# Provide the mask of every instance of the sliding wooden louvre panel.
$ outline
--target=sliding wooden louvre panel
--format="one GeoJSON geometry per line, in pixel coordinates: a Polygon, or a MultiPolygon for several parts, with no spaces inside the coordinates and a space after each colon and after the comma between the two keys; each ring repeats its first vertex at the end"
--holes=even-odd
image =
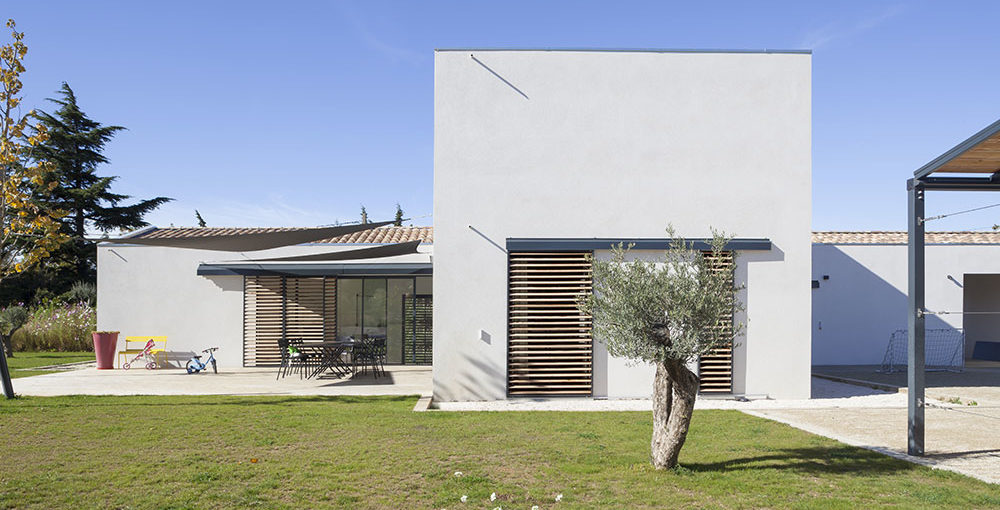
{"type": "Polygon", "coordinates": [[[336,282],[335,278],[317,277],[304,278],[273,276],[247,276],[244,280],[244,366],[264,366],[278,364],[280,360],[279,339],[284,338],[311,341],[333,340],[336,335],[336,282]]]}
{"type": "Polygon", "coordinates": [[[283,325],[284,287],[283,276],[246,276],[244,280],[244,366],[258,366],[280,361],[278,350],[278,340],[282,337],[284,329],[283,325]]]}
{"type": "MultiPolygon", "coordinates": [[[[728,344],[717,348],[699,359],[700,393],[718,393],[723,394],[732,393],[733,359],[732,342],[728,344]]],[[[709,252],[703,252],[710,269],[723,270],[732,266],[734,260],[731,252],[724,252],[715,257],[709,252]]],[[[732,306],[730,311],[722,317],[720,327],[725,335],[732,339],[733,331],[733,323],[732,306]]]]}
{"type": "Polygon", "coordinates": [[[579,395],[588,396],[592,394],[592,349],[591,318],[577,310],[576,300],[579,295],[592,293],[592,269],[588,251],[587,252],[509,253],[508,391],[510,396],[533,395],[579,395]]]}

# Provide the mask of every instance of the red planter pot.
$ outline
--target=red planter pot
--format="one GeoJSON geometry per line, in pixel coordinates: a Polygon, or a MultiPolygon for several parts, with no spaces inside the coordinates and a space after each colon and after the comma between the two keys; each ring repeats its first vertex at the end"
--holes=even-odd
{"type": "Polygon", "coordinates": [[[114,365],[118,336],[118,332],[94,332],[92,334],[98,369],[113,369],[114,365]]]}

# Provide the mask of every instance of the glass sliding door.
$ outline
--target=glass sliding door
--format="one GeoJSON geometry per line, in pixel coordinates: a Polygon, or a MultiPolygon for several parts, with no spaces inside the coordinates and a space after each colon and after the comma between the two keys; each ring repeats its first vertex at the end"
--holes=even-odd
{"type": "Polygon", "coordinates": [[[402,304],[405,297],[414,294],[414,278],[389,278],[387,300],[388,305],[387,352],[387,363],[406,363],[403,357],[403,319],[403,308],[402,304]]]}
{"type": "Polygon", "coordinates": [[[342,341],[351,338],[361,338],[362,328],[362,280],[357,278],[338,278],[337,283],[337,339],[342,341]]]}
{"type": "MultiPolygon", "coordinates": [[[[386,339],[386,364],[430,364],[430,356],[414,356],[414,313],[413,305],[416,294],[430,294],[430,277],[342,277],[337,279],[337,338],[341,340],[368,338],[386,339]]],[[[421,351],[429,353],[430,347],[428,339],[421,351]]]]}
{"type": "Polygon", "coordinates": [[[386,278],[363,278],[362,329],[365,338],[385,339],[387,328],[386,289],[386,278]]]}

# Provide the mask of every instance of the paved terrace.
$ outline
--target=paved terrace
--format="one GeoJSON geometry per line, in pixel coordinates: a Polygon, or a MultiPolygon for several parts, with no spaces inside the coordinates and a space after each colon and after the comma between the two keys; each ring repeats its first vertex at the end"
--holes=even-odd
{"type": "Polygon", "coordinates": [[[432,386],[431,367],[387,367],[387,374],[376,378],[370,373],[343,379],[335,378],[301,379],[297,373],[275,381],[277,368],[220,368],[219,373],[188,374],[182,369],[147,370],[143,369],[121,370],[98,370],[92,367],[58,373],[13,379],[16,394],[33,396],[86,395],[308,395],[312,396],[357,395],[411,395],[430,396],[432,386]]]}

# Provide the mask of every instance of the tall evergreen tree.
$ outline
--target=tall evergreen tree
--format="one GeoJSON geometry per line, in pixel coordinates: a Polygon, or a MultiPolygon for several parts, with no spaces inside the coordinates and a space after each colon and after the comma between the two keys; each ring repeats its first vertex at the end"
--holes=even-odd
{"type": "Polygon", "coordinates": [[[396,203],[396,209],[394,221],[394,226],[402,226],[403,218],[404,213],[399,203],[396,203]]]}
{"type": "Polygon", "coordinates": [[[46,208],[65,211],[67,215],[61,219],[63,232],[70,236],[71,240],[64,244],[56,255],[65,266],[62,271],[72,271],[73,281],[93,281],[96,269],[96,243],[85,240],[88,230],[103,232],[140,228],[149,225],[143,218],[146,214],[172,199],[161,197],[125,204],[131,197],[127,195],[112,193],[111,186],[118,176],[101,177],[97,173],[98,166],[110,162],[102,153],[105,146],[118,131],[125,129],[121,126],[105,126],[91,119],[79,108],[75,94],[65,81],[58,93],[61,97],[48,99],[59,107],[54,113],[40,112],[34,115],[48,133],[48,139],[35,149],[39,156],[53,163],[54,169],[48,181],[39,186],[36,193],[40,201],[46,208]]]}
{"type": "Polygon", "coordinates": [[[195,212],[196,220],[199,227],[206,227],[207,225],[206,221],[203,218],[200,214],[200,213],[196,208],[195,212]]]}

